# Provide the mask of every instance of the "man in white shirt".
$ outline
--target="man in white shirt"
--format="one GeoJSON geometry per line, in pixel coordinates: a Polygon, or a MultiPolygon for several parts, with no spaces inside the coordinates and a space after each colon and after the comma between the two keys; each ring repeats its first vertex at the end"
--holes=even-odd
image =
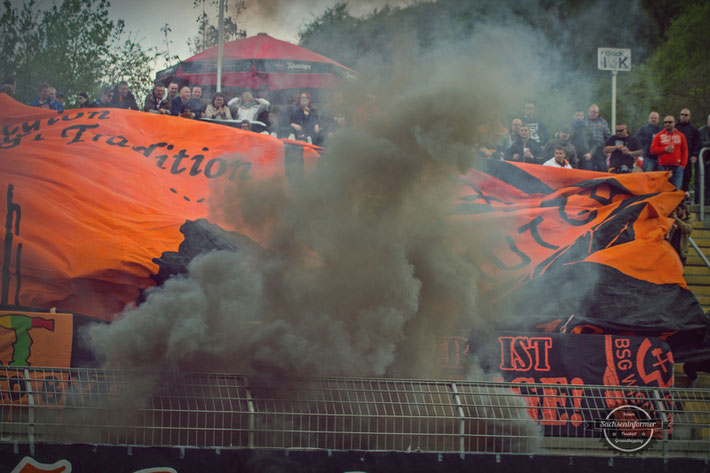
{"type": "Polygon", "coordinates": [[[543,163],[544,166],[548,166],[572,169],[572,167],[566,158],[566,152],[564,148],[557,146],[555,148],[553,158],[550,159],[543,163]]]}

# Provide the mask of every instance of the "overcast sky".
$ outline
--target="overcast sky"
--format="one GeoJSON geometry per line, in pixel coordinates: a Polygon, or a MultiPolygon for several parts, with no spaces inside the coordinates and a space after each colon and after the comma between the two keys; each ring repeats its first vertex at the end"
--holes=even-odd
{"type": "MultiPolygon", "coordinates": [[[[165,23],[169,24],[171,31],[168,35],[170,54],[185,59],[192,55],[186,41],[197,34],[197,19],[203,8],[193,8],[194,0],[114,0],[110,8],[112,19],[124,19],[126,26],[126,30],[132,32],[145,47],[155,46],[161,51],[165,51],[165,36],[160,30],[165,23]]],[[[297,43],[299,30],[306,24],[322,14],[326,8],[334,6],[338,0],[246,0],[246,8],[238,20],[240,28],[246,30],[249,37],[263,31],[278,39],[297,43]]],[[[350,2],[348,9],[351,14],[359,16],[388,4],[393,5],[406,5],[408,0],[360,0],[356,2],[350,2]]],[[[208,14],[213,13],[215,20],[217,15],[217,6],[212,4],[212,0],[206,0],[205,7],[208,14]]]]}

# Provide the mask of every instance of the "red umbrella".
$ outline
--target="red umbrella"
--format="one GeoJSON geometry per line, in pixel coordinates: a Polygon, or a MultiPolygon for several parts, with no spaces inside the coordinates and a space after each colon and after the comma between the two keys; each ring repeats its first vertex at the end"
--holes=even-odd
{"type": "MultiPolygon", "coordinates": [[[[265,87],[270,90],[316,88],[333,88],[339,86],[346,80],[354,78],[356,73],[352,70],[328,58],[291,43],[276,39],[263,32],[255,36],[229,42],[223,45],[223,66],[222,85],[227,86],[254,89],[265,87]]],[[[164,79],[169,76],[181,78],[194,85],[217,85],[217,61],[218,47],[211,47],[171,68],[158,72],[158,79],[164,79]]]]}

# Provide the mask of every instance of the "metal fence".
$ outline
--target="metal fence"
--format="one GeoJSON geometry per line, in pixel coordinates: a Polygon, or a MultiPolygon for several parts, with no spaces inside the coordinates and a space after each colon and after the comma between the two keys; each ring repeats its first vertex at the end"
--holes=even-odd
{"type": "Polygon", "coordinates": [[[103,370],[0,367],[0,443],[76,443],[102,445],[167,446],[231,449],[273,449],[425,452],[610,455],[609,436],[634,437],[623,428],[599,429],[600,421],[620,418],[617,407],[630,405],[639,408],[657,423],[641,454],[649,456],[710,458],[710,390],[573,385],[360,378],[336,378],[261,382],[230,374],[196,374],[163,377],[159,380],[134,373],[103,370]]]}

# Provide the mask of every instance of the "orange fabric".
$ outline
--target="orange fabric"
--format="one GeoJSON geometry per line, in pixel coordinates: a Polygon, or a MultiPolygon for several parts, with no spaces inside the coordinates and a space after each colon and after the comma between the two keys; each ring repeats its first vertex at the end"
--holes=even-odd
{"type": "Polygon", "coordinates": [[[588,254],[566,264],[584,261],[606,264],[634,278],[658,284],[669,283],[687,287],[683,275],[683,269],[677,254],[664,239],[673,222],[667,217],[683,198],[683,191],[678,191],[667,181],[668,172],[622,174],[618,175],[514,163],[503,163],[521,169],[534,183],[525,191],[506,176],[495,177],[480,171],[472,171],[466,177],[459,203],[467,205],[475,204],[485,206],[487,211],[458,212],[460,218],[469,219],[480,228],[491,228],[493,257],[482,256],[478,265],[490,278],[489,290],[502,283],[515,286],[543,274],[555,261],[573,248],[579,253],[579,239],[592,238],[610,222],[621,223],[620,233],[626,230],[634,238],[617,245],[615,240],[603,248],[588,248],[588,254]],[[634,215],[627,224],[617,215],[624,209],[633,211],[634,215]],[[531,188],[540,188],[539,192],[530,192],[531,188]]]}
{"type": "MultiPolygon", "coordinates": [[[[153,260],[166,251],[176,251],[182,238],[178,228],[188,219],[206,218],[225,229],[239,231],[261,242],[261,236],[250,234],[248,227],[231,228],[220,215],[210,212],[210,204],[228,183],[236,184],[284,177],[284,142],[264,135],[193,120],[118,109],[69,110],[59,115],[52,111],[24,106],[0,93],[2,138],[0,144],[0,209],[7,217],[8,210],[20,206],[21,218],[13,211],[6,220],[11,226],[10,259],[2,262],[11,283],[7,296],[10,304],[17,287],[15,258],[22,243],[19,304],[36,307],[56,307],[108,320],[137,298],[140,290],[154,285],[150,275],[158,270],[153,260]]],[[[500,171],[518,173],[527,184],[522,186],[505,175],[489,171],[471,171],[463,180],[459,204],[485,206],[486,212],[456,212],[463,223],[477,226],[483,239],[472,242],[464,237],[450,244],[476,246],[471,251],[483,250],[477,263],[486,277],[480,285],[513,287],[544,273],[551,264],[579,249],[579,239],[595,237],[610,222],[618,222],[617,212],[630,208],[639,212],[629,223],[633,238],[616,246],[613,242],[567,264],[585,260],[609,265],[633,277],[658,284],[676,283],[686,288],[680,263],[664,237],[673,222],[667,216],[684,196],[667,182],[667,173],[638,173],[617,175],[493,161],[500,171]]],[[[316,147],[303,145],[305,175],[315,171],[318,154],[316,147]]]]}
{"type": "MultiPolygon", "coordinates": [[[[152,260],[165,251],[176,251],[183,238],[178,229],[185,221],[209,217],[211,197],[228,183],[262,179],[284,175],[284,144],[275,138],[219,125],[174,117],[115,109],[76,109],[60,114],[19,104],[4,94],[0,94],[2,137],[0,145],[0,211],[6,216],[8,188],[12,185],[12,203],[21,207],[20,233],[13,237],[10,304],[16,287],[14,258],[18,243],[22,243],[20,305],[36,307],[54,307],[110,320],[111,316],[136,300],[140,289],[154,285],[149,275],[159,269],[152,260]]],[[[229,229],[216,215],[209,220],[229,229]]],[[[315,147],[307,147],[307,153],[314,153],[315,147]]]]}

